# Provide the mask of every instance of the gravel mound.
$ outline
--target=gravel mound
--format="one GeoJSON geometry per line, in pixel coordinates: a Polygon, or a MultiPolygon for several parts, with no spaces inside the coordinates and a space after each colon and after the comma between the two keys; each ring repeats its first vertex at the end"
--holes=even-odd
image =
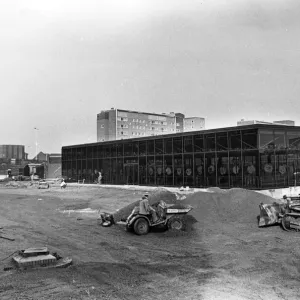
{"type": "Polygon", "coordinates": [[[256,219],[259,214],[259,205],[261,202],[270,204],[274,202],[273,198],[254,191],[236,188],[227,191],[226,193],[222,192],[206,193],[208,192],[197,192],[192,195],[188,195],[186,199],[181,202],[184,204],[188,204],[193,206],[193,210],[189,214],[195,217],[198,221],[202,223],[202,227],[206,225],[210,227],[214,224],[222,226],[222,223],[237,222],[251,224],[256,224],[256,219]]]}

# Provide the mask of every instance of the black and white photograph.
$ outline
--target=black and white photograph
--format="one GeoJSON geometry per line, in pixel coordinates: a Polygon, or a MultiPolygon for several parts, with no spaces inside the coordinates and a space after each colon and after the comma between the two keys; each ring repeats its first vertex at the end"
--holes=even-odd
{"type": "Polygon", "coordinates": [[[299,299],[300,251],[300,1],[293,0],[0,0],[0,300],[295,300],[299,299]]]}

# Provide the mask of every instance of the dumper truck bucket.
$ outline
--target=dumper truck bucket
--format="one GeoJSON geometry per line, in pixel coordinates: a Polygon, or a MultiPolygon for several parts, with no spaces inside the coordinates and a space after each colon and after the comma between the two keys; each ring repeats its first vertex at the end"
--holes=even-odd
{"type": "Polygon", "coordinates": [[[258,226],[261,227],[267,226],[275,224],[280,223],[279,216],[280,212],[282,211],[283,205],[284,204],[279,204],[275,202],[272,204],[265,204],[261,203],[259,206],[260,210],[260,214],[259,219],[258,226]]]}

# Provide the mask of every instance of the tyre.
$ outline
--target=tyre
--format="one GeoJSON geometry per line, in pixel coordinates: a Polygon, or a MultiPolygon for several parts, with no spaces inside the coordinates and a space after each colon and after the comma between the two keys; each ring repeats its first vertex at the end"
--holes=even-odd
{"type": "Polygon", "coordinates": [[[300,229],[300,220],[299,218],[288,215],[284,215],[282,219],[282,226],[284,230],[289,231],[299,231],[300,229]],[[292,223],[292,228],[291,226],[292,223]]]}
{"type": "Polygon", "coordinates": [[[148,222],[147,220],[143,218],[140,218],[136,220],[133,227],[134,228],[134,232],[138,235],[146,235],[149,231],[150,227],[148,222]]]}
{"type": "Polygon", "coordinates": [[[175,217],[170,218],[168,222],[168,229],[171,230],[180,230],[184,231],[186,227],[186,224],[183,218],[184,217],[179,217],[175,216],[175,217]]]}

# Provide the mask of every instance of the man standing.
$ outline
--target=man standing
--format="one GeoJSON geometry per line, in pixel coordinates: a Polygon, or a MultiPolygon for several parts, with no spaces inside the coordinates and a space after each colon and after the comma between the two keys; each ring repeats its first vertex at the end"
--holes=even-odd
{"type": "Polygon", "coordinates": [[[98,179],[98,184],[101,184],[102,176],[101,172],[99,170],[98,179]]]}

